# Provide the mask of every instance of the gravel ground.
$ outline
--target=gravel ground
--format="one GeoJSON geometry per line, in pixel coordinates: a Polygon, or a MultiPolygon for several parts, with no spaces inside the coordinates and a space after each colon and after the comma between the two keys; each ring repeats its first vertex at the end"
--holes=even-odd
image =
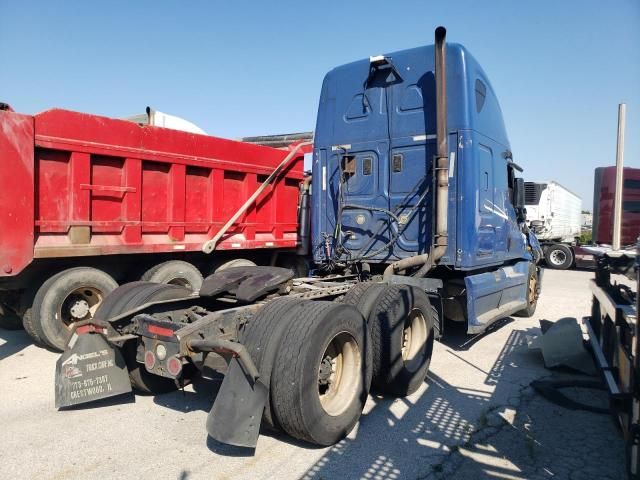
{"type": "MultiPolygon", "coordinates": [[[[539,319],[555,320],[568,316],[580,318],[590,312],[590,295],[587,284],[593,273],[582,271],[546,271],[536,317],[507,319],[491,332],[473,341],[452,327],[444,342],[436,345],[428,381],[413,395],[400,399],[370,397],[360,422],[347,438],[332,448],[315,448],[281,436],[262,435],[254,455],[207,439],[205,421],[217,384],[203,381],[180,392],[154,397],[137,396],[124,403],[114,400],[103,402],[100,406],[59,412],[54,407],[54,367],[58,355],[33,345],[24,331],[0,331],[0,478],[79,479],[83,478],[226,479],[234,478],[325,479],[351,478],[380,479],[494,478],[517,479],[549,478],[560,479],[624,479],[624,446],[612,417],[580,411],[568,411],[537,396],[529,386],[531,380],[552,376],[566,377],[568,373],[545,370],[539,353],[528,350],[524,336],[535,331],[539,319]]],[[[606,399],[600,392],[573,390],[572,396],[606,404],[606,399]]]]}

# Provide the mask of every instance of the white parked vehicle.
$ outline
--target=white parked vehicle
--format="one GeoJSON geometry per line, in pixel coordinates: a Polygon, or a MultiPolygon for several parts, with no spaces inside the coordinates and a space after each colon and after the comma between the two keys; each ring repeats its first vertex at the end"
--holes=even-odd
{"type": "Polygon", "coordinates": [[[552,268],[559,269],[568,269],[574,264],[575,256],[575,247],[581,234],[582,216],[582,199],[555,181],[546,182],[525,182],[525,202],[529,227],[534,231],[543,249],[547,265],[552,268]]]}
{"type": "Polygon", "coordinates": [[[126,117],[125,119],[139,124],[156,126],[176,130],[199,134],[208,135],[205,131],[193,123],[182,118],[155,110],[150,107],[146,107],[145,113],[126,117]]]}

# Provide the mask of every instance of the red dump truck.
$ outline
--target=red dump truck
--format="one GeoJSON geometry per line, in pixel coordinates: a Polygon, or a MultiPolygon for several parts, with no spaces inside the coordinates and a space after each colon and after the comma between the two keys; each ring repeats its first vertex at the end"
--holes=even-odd
{"type": "Polygon", "coordinates": [[[33,115],[16,114],[7,104],[0,104],[0,317],[5,327],[21,323],[38,342],[62,350],[71,322],[89,319],[107,294],[123,282],[142,279],[199,288],[204,275],[229,265],[278,264],[291,268],[298,239],[297,205],[305,150],[283,141],[275,148],[57,109],[33,115]],[[288,156],[292,155],[281,173],[225,232],[220,232],[229,219],[288,156]],[[218,235],[214,255],[204,254],[202,246],[218,235]]]}

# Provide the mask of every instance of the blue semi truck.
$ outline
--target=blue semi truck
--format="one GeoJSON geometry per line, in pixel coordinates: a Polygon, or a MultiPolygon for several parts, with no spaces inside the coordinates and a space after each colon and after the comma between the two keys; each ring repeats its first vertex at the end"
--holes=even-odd
{"type": "Polygon", "coordinates": [[[261,425],[280,429],[299,439],[320,445],[331,445],[347,435],[359,418],[370,389],[400,397],[416,391],[426,378],[435,340],[444,333],[445,321],[465,322],[468,333],[482,332],[495,320],[511,315],[532,316],[540,290],[539,245],[524,223],[524,185],[513,159],[497,98],[481,66],[463,46],[445,43],[445,28],[437,28],[433,45],[378,56],[339,67],[327,73],[322,87],[313,148],[312,181],[302,185],[299,206],[299,245],[295,264],[311,264],[312,275],[297,277],[291,269],[266,266],[240,266],[222,270],[205,279],[200,290],[193,293],[181,286],[136,282],[119,287],[104,300],[92,320],[74,323],[68,346],[58,361],[56,373],[56,406],[67,407],[137,390],[157,394],[181,387],[207,368],[224,372],[224,379],[206,423],[212,438],[234,445],[255,447],[261,425]]]}

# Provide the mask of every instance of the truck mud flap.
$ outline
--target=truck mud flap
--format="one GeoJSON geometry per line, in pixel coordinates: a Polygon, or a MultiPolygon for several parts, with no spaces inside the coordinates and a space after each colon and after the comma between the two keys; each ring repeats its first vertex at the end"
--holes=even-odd
{"type": "Polygon", "coordinates": [[[240,447],[255,448],[259,434],[260,426],[268,394],[268,388],[259,380],[254,380],[245,373],[237,358],[232,356],[228,369],[213,406],[208,416],[206,426],[208,434],[214,439],[223,443],[240,447]]]}
{"type": "Polygon", "coordinates": [[[101,334],[83,334],[78,336],[72,347],[64,352],[56,363],[55,390],[55,407],[60,408],[82,404],[122,394],[131,392],[131,385],[126,364],[119,350],[111,346],[101,334]]]}

